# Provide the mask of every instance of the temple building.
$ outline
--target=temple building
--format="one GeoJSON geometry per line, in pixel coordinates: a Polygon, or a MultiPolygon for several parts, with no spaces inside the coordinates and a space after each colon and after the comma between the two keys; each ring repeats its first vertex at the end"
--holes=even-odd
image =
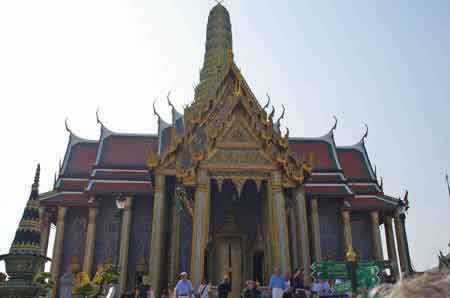
{"type": "Polygon", "coordinates": [[[85,140],[68,129],[68,145],[53,190],[39,195],[41,232],[40,247],[42,256],[47,254],[50,225],[56,225],[51,271],[56,286],[52,297],[57,297],[60,278],[68,272],[87,272],[91,277],[105,264],[117,264],[120,268],[119,291],[131,290],[144,279],[150,280],[158,298],[161,289],[174,286],[180,272],[187,271],[195,286],[204,278],[216,284],[226,273],[232,280],[232,297],[237,297],[246,280],[254,279],[266,284],[274,267],[279,266],[285,273],[301,266],[306,271],[305,282],[311,283],[309,275],[311,263],[326,260],[342,260],[349,249],[353,249],[359,258],[365,260],[390,260],[394,265],[392,272],[395,276],[411,270],[405,227],[404,201],[385,194],[372,166],[365,144],[366,134],[352,146],[337,146],[334,137],[337,122],[322,136],[310,138],[290,137],[288,129],[281,128],[282,116],[274,120],[274,108],[270,106],[270,98],[258,101],[234,60],[231,23],[228,11],[221,3],[211,9],[208,20],[204,62],[192,104],[178,112],[167,97],[172,110],[172,119],[166,122],[154,110],[158,123],[158,131],[154,134],[125,134],[109,130],[97,116],[100,132],[99,140],[85,140]],[[380,229],[384,225],[387,256],[384,257],[380,229]]]}

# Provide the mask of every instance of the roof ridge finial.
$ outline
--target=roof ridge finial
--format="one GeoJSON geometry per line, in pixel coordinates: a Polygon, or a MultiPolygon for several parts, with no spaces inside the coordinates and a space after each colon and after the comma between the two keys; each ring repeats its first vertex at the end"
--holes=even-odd
{"type": "Polygon", "coordinates": [[[334,121],[335,121],[333,126],[331,130],[334,131],[337,129],[338,119],[334,114],[333,117],[334,121]]]}
{"type": "Polygon", "coordinates": [[[99,106],[96,111],[96,119],[97,123],[101,125],[102,126],[104,126],[103,122],[101,120],[99,115],[100,111],[100,110],[99,106]]]}
{"type": "Polygon", "coordinates": [[[269,122],[273,122],[273,117],[275,113],[275,108],[272,104],[272,110],[270,114],[269,115],[269,122]]]}
{"type": "Polygon", "coordinates": [[[449,178],[447,170],[446,172],[445,179],[446,179],[448,191],[449,197],[450,199],[450,189],[449,178]]]}
{"type": "Polygon", "coordinates": [[[171,91],[169,91],[166,97],[168,102],[168,104],[172,109],[176,109],[175,108],[171,101],[170,102],[170,97],[171,91]]]}
{"type": "Polygon", "coordinates": [[[153,109],[154,115],[158,117],[158,122],[161,118],[159,114],[156,110],[155,104],[157,100],[156,98],[153,103],[153,109]]]}
{"type": "Polygon", "coordinates": [[[73,133],[71,129],[69,128],[68,121],[68,117],[66,117],[65,122],[65,127],[66,131],[70,133],[72,135],[73,133]]]}
{"type": "Polygon", "coordinates": [[[266,93],[267,99],[268,99],[267,103],[263,106],[263,110],[265,110],[269,107],[271,100],[271,99],[268,93],[266,93]]]}
{"type": "Polygon", "coordinates": [[[285,107],[282,103],[282,113],[280,117],[278,118],[277,123],[278,124],[280,124],[280,122],[283,118],[284,120],[285,112],[285,107]]]}
{"type": "Polygon", "coordinates": [[[364,134],[362,138],[361,137],[361,142],[365,141],[363,140],[366,139],[367,139],[368,135],[368,129],[369,129],[367,124],[365,122],[364,125],[366,129],[364,134]]]}

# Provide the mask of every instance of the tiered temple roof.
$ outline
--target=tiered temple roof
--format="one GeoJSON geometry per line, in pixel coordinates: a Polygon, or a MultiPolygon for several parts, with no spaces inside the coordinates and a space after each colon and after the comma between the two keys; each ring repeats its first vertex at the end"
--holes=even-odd
{"type": "MultiPolygon", "coordinates": [[[[42,205],[82,205],[97,204],[89,198],[98,194],[113,193],[152,193],[151,175],[154,167],[150,165],[168,161],[177,154],[179,161],[178,167],[186,173],[193,164],[201,158],[201,152],[209,141],[214,147],[211,136],[205,137],[205,133],[216,134],[225,127],[231,110],[236,108],[237,104],[230,102],[225,95],[232,93],[239,97],[240,103],[249,113],[251,125],[266,143],[274,146],[271,150],[280,166],[285,168],[287,174],[291,175],[303,162],[313,167],[312,171],[304,185],[307,195],[313,197],[346,199],[352,206],[394,209],[399,201],[385,196],[372,167],[365,145],[366,133],[360,141],[352,146],[337,146],[334,137],[337,121],[329,132],[319,137],[300,138],[290,137],[288,132],[283,137],[280,127],[284,113],[277,121],[273,119],[274,109],[268,114],[269,101],[264,107],[258,102],[234,61],[232,47],[231,23],[228,12],[221,4],[217,4],[211,11],[208,22],[204,62],[200,75],[200,82],[195,90],[194,102],[184,110],[184,115],[177,111],[167,95],[168,104],[172,109],[172,118],[170,123],[163,120],[154,108],[158,123],[158,134],[127,134],[114,132],[108,129],[100,120],[97,112],[97,120],[100,126],[100,139],[95,141],[85,140],[75,135],[69,130],[69,143],[64,158],[64,162],[56,181],[54,191],[47,194],[42,198],[42,205]],[[203,123],[214,118],[216,125],[211,132],[206,132],[203,123]],[[194,134],[199,134],[199,141],[195,145],[190,143],[194,134]]],[[[303,174],[291,176],[300,179],[304,178],[303,174]]]]}
{"type": "MultiPolygon", "coordinates": [[[[148,167],[148,159],[151,152],[161,155],[167,150],[174,139],[173,135],[182,136],[184,132],[184,119],[182,114],[178,112],[169,101],[172,108],[172,123],[167,123],[156,113],[159,125],[158,134],[129,134],[113,132],[100,122],[100,140],[87,140],[79,137],[69,130],[69,140],[63,164],[55,185],[54,191],[46,194],[42,201],[43,205],[66,205],[71,206],[78,205],[83,206],[96,203],[90,202],[89,197],[96,194],[115,193],[151,193],[152,189],[151,179],[148,167]]],[[[299,160],[307,161],[313,166],[311,176],[305,184],[305,190],[308,196],[327,198],[345,198],[352,204],[352,208],[393,208],[398,204],[397,200],[385,195],[379,184],[366,149],[364,138],[352,146],[336,146],[334,137],[335,125],[329,132],[322,136],[318,137],[299,138],[295,137],[289,138],[289,148],[292,155],[299,160]]]]}

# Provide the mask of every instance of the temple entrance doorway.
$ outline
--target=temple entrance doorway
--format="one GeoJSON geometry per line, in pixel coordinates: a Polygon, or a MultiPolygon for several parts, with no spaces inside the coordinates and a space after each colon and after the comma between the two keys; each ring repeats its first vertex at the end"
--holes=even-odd
{"type": "Polygon", "coordinates": [[[216,258],[217,266],[217,271],[216,271],[219,276],[217,276],[216,280],[220,280],[226,275],[228,276],[231,284],[231,297],[238,297],[241,290],[241,282],[243,278],[243,266],[242,262],[243,258],[242,244],[242,240],[238,237],[230,236],[222,236],[217,241],[217,254],[216,258]]]}
{"type": "Polygon", "coordinates": [[[208,251],[208,277],[216,286],[223,278],[225,274],[229,277],[231,282],[231,292],[229,298],[239,297],[242,290],[245,285],[245,281],[250,279],[263,281],[265,268],[264,259],[264,247],[263,232],[261,195],[254,181],[247,180],[239,193],[231,180],[225,180],[219,191],[218,185],[212,185],[211,198],[211,225],[212,231],[208,251]]]}

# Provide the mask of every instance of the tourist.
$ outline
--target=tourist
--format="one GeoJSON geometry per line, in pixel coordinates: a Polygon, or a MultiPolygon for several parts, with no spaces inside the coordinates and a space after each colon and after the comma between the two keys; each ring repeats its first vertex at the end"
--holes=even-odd
{"type": "Polygon", "coordinates": [[[285,285],[285,281],[283,277],[280,273],[280,269],[277,267],[275,267],[274,272],[271,277],[269,283],[269,287],[272,291],[272,298],[282,298],[283,296],[285,285]]]}
{"type": "Polygon", "coordinates": [[[284,289],[283,298],[292,298],[292,294],[291,279],[289,273],[286,273],[284,277],[284,289]]]}
{"type": "Polygon", "coordinates": [[[331,289],[329,284],[327,280],[322,279],[318,279],[320,280],[314,284],[312,292],[316,294],[316,298],[317,297],[323,296],[331,294],[331,289]]]}
{"type": "Polygon", "coordinates": [[[154,296],[154,292],[152,287],[151,284],[146,285],[143,287],[145,287],[145,291],[147,296],[146,298],[155,298],[154,296]]]}
{"type": "Polygon", "coordinates": [[[258,290],[256,284],[253,280],[250,280],[246,282],[247,286],[243,291],[242,294],[242,298],[261,298],[262,296],[262,295],[261,291],[258,290]]]}
{"type": "Polygon", "coordinates": [[[305,297],[304,276],[304,269],[302,268],[297,268],[292,278],[291,282],[291,286],[293,290],[293,294],[294,298],[301,298],[305,297]]]}
{"type": "Polygon", "coordinates": [[[231,290],[231,285],[229,279],[229,278],[226,274],[223,279],[219,284],[217,290],[218,294],[218,298],[228,298],[228,295],[231,290]]]}
{"type": "Polygon", "coordinates": [[[317,280],[313,284],[311,291],[313,295],[313,297],[318,297],[331,294],[331,290],[330,285],[327,280],[321,279],[317,280]]]}
{"type": "Polygon", "coordinates": [[[209,285],[205,279],[204,278],[198,288],[197,293],[197,297],[202,298],[208,298],[209,285]]]}
{"type": "Polygon", "coordinates": [[[134,294],[134,298],[141,298],[140,295],[140,288],[138,285],[136,288],[135,286],[134,294]]]}
{"type": "Polygon", "coordinates": [[[180,279],[177,283],[177,284],[175,288],[175,298],[191,298],[191,297],[193,293],[193,289],[191,281],[187,279],[188,276],[186,272],[182,272],[180,275],[180,279]]]}

